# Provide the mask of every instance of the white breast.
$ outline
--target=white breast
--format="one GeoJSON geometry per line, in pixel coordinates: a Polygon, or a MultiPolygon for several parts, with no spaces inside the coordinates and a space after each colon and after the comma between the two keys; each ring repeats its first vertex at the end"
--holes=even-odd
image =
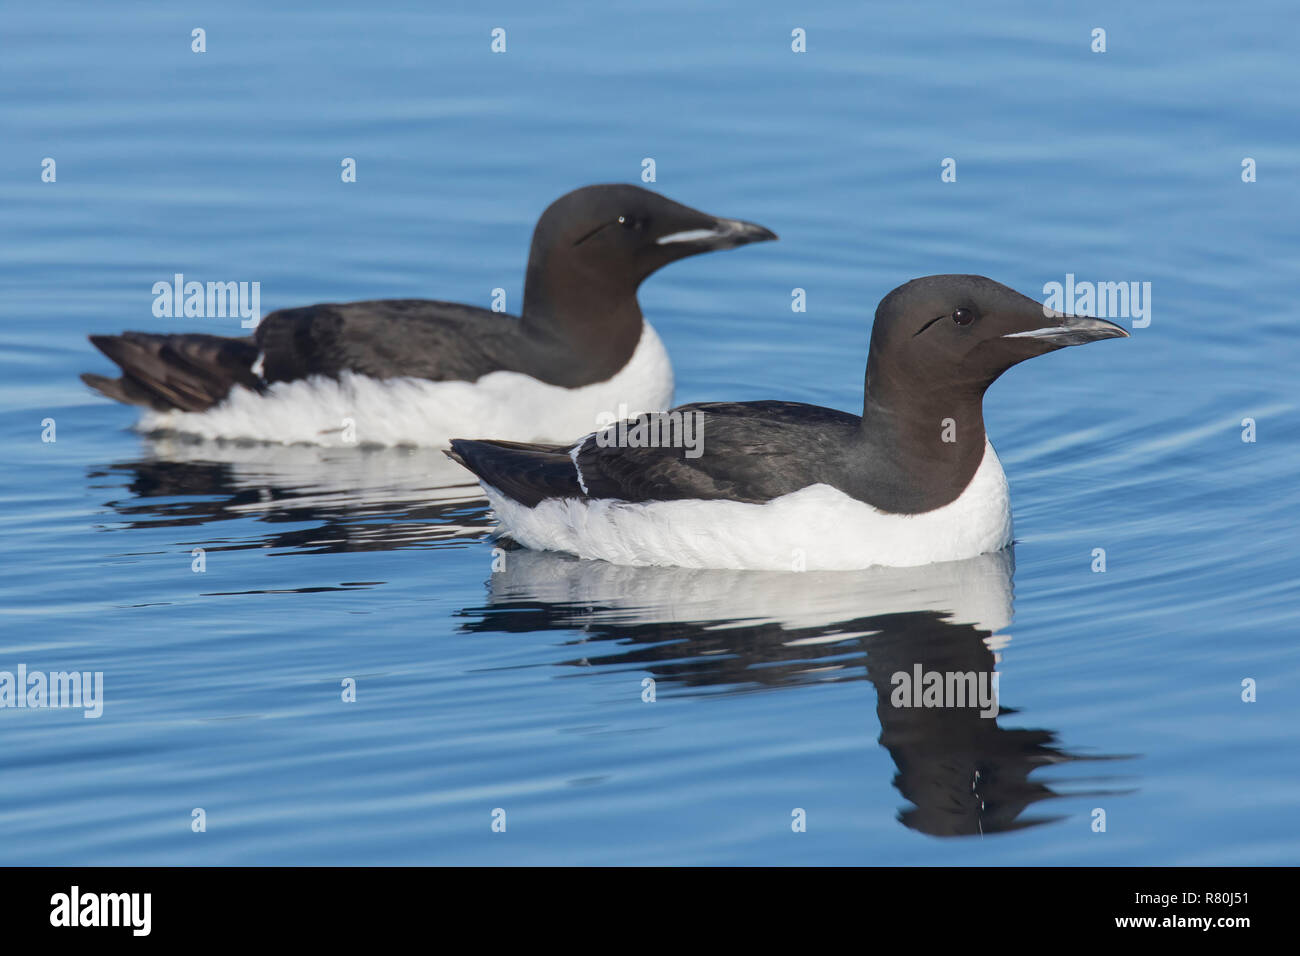
{"type": "Polygon", "coordinates": [[[358,444],[447,446],[451,438],[492,438],[508,440],[566,442],[593,431],[601,423],[598,416],[618,416],[622,405],[629,416],[670,407],[674,385],[671,364],[660,338],[647,321],[631,360],[609,380],[575,389],[549,385],[524,374],[500,371],[487,374],[475,382],[435,382],[414,378],[378,380],[346,372],[337,380],[321,377],[273,384],[264,395],[237,387],[220,405],[201,413],[147,411],[141,418],[140,430],[182,432],[206,438],[232,438],[289,444],[304,443],[334,446],[358,444]]]}
{"type": "Polygon", "coordinates": [[[879,566],[901,567],[964,559],[1001,549],[1013,540],[1008,485],[996,453],[986,439],[985,455],[974,477],[956,501],[932,511],[914,515],[886,514],[826,484],[813,485],[763,504],[696,500],[632,503],[610,500],[548,499],[530,509],[485,486],[490,501],[503,528],[520,543],[534,549],[560,551],[619,564],[770,570],[845,570],[879,566]]]}

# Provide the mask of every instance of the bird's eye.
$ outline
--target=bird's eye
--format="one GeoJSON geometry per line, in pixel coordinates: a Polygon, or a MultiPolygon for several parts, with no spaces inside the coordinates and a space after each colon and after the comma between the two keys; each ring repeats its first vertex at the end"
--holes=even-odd
{"type": "Polygon", "coordinates": [[[620,215],[617,219],[618,223],[626,228],[638,228],[640,224],[636,218],[630,215],[620,215]]]}
{"type": "Polygon", "coordinates": [[[963,308],[957,308],[951,315],[952,320],[959,326],[968,326],[974,322],[976,318],[976,313],[973,309],[963,308]]]}

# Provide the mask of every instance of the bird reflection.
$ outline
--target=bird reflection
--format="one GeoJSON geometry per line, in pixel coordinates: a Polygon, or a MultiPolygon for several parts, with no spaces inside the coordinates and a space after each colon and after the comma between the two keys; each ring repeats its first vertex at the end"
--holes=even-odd
{"type": "Polygon", "coordinates": [[[875,687],[882,743],[899,769],[892,783],[911,804],[898,815],[907,827],[936,836],[980,834],[1021,829],[1062,819],[1061,815],[1026,815],[1031,805],[1063,796],[1100,795],[1117,791],[1061,792],[1029,776],[1044,766],[1115,758],[1076,755],[1059,748],[1053,731],[1001,727],[997,716],[981,716],[978,702],[968,706],[898,706],[896,675],[929,672],[992,675],[1010,638],[1003,633],[1011,619],[1014,558],[1010,551],[920,568],[875,568],[857,572],[796,573],[624,567],[549,553],[514,550],[499,554],[500,570],[491,576],[489,605],[461,611],[464,632],[577,631],[580,654],[564,663],[649,673],[659,683],[689,693],[733,693],[822,682],[867,680],[875,687]]]}
{"type": "Polygon", "coordinates": [[[301,553],[351,552],[465,545],[484,536],[491,525],[481,491],[468,474],[435,448],[330,448],[189,440],[178,437],[147,438],[140,458],[91,469],[91,485],[121,491],[124,476],[127,495],[106,502],[130,528],[199,525],[235,519],[253,520],[273,527],[260,536],[241,531],[236,541],[206,545],[210,549],[274,548],[301,553]]]}

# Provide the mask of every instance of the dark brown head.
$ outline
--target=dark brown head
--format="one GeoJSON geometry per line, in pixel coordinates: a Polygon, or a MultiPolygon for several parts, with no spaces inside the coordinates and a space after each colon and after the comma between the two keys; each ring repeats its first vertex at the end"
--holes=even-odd
{"type": "Polygon", "coordinates": [[[598,331],[602,316],[612,318],[629,304],[635,308],[635,294],[642,281],[666,264],[692,255],[777,238],[770,230],[752,223],[709,215],[645,189],[627,183],[586,186],[559,198],[544,211],[534,232],[528,267],[523,308],[524,320],[563,324],[579,313],[591,332],[598,331]]]}
{"type": "Polygon", "coordinates": [[[1103,319],[1065,315],[1045,308],[1042,304],[986,277],[971,275],[939,275],[915,279],[891,291],[879,304],[871,338],[867,377],[868,393],[885,405],[916,392],[945,393],[966,398],[978,398],[1007,369],[1030,358],[1066,347],[1103,339],[1129,336],[1123,328],[1103,319]]]}

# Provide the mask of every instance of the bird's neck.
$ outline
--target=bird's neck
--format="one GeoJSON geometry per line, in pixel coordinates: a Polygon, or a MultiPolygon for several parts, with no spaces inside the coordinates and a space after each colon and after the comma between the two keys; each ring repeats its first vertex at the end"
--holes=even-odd
{"type": "Polygon", "coordinates": [[[859,435],[864,475],[872,487],[890,487],[893,510],[911,513],[929,511],[954,501],[976,473],[985,455],[986,437],[982,412],[983,389],[927,391],[912,384],[905,392],[889,379],[869,377],[859,435]]]}
{"type": "Polygon", "coordinates": [[[636,295],[636,285],[574,264],[556,262],[553,256],[535,251],[531,254],[527,273],[521,317],[525,329],[539,339],[552,342],[579,355],[592,355],[585,372],[590,381],[602,381],[618,371],[631,358],[641,337],[643,318],[636,295]]]}

